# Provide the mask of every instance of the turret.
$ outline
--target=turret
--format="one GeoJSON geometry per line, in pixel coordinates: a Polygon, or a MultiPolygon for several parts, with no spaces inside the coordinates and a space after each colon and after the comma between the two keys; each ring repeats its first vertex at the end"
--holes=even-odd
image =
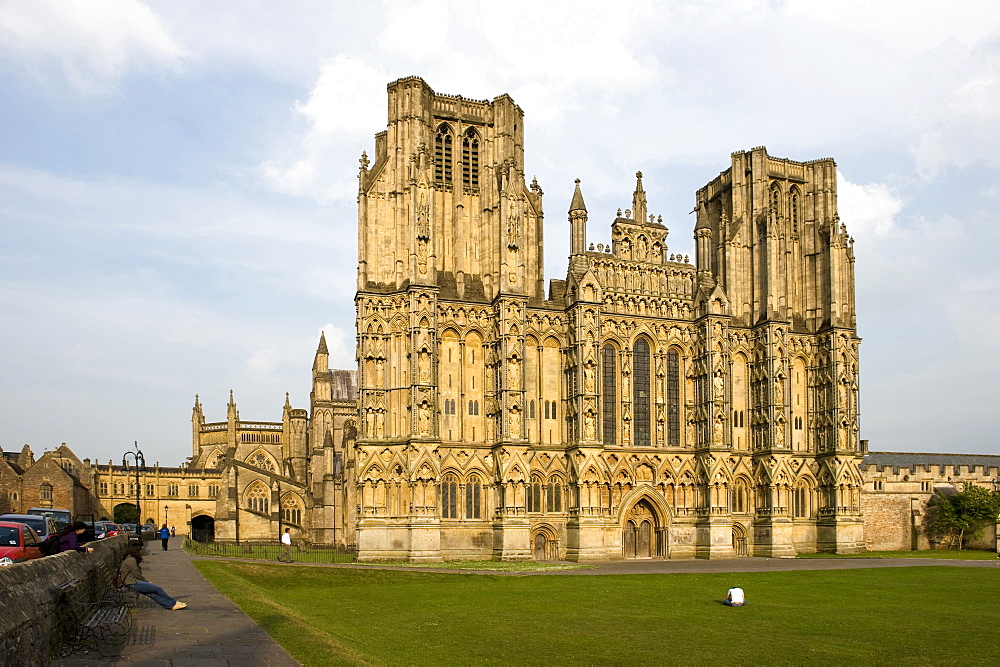
{"type": "Polygon", "coordinates": [[[327,345],[324,332],[321,332],[321,336],[314,360],[313,369],[313,385],[311,397],[313,401],[329,401],[332,397],[331,379],[329,369],[329,357],[327,345]]]}
{"type": "Polygon", "coordinates": [[[205,422],[202,406],[199,399],[199,395],[196,393],[192,416],[192,457],[196,459],[200,453],[200,431],[205,422]]]}
{"type": "Polygon", "coordinates": [[[571,232],[571,255],[580,255],[584,253],[586,249],[586,225],[588,217],[587,210],[583,198],[580,186],[580,179],[575,179],[575,189],[568,212],[571,232]]]}

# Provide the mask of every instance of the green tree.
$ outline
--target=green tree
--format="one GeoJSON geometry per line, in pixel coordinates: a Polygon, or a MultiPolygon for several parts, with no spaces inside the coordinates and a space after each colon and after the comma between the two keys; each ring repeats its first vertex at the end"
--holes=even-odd
{"type": "Polygon", "coordinates": [[[137,510],[135,505],[131,503],[122,503],[114,507],[114,519],[115,523],[137,523],[137,510]]]}
{"type": "Polygon", "coordinates": [[[986,526],[995,523],[1000,515],[1000,492],[993,491],[965,482],[962,490],[951,494],[936,492],[928,502],[928,513],[926,525],[929,536],[936,539],[946,539],[961,551],[965,539],[978,537],[986,526]]]}

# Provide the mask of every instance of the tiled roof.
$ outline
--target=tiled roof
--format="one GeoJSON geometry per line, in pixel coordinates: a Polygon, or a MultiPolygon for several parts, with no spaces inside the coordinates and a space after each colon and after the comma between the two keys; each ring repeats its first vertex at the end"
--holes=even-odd
{"type": "Polygon", "coordinates": [[[990,455],[931,453],[873,452],[872,452],[868,452],[859,466],[863,469],[873,465],[880,470],[885,467],[900,468],[908,468],[913,471],[916,466],[951,466],[997,468],[1000,473],[1000,456],[990,455]]]}

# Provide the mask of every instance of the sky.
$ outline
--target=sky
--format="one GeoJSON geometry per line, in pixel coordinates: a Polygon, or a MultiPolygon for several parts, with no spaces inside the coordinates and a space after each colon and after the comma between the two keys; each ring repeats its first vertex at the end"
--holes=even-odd
{"type": "Polygon", "coordinates": [[[77,0],[0,0],[0,447],[9,452],[29,443],[36,456],[65,442],[81,457],[117,462],[136,440],[148,461],[177,466],[191,453],[191,409],[199,393],[208,421],[224,421],[230,389],[244,420],[279,421],[286,391],[294,407],[308,408],[312,361],[321,331],[326,331],[333,367],[354,367],[357,160],[386,126],[386,83],[418,74],[437,92],[487,100],[508,92],[525,112],[525,170],[545,189],[546,278],[564,278],[569,244],[566,211],[578,177],[589,209],[589,242],[607,242],[615,210],[630,206],[635,172],[642,169],[650,212],[664,216],[671,251],[693,255],[694,192],[729,167],[730,153],[764,145],[771,155],[801,161],[833,156],[839,168],[839,213],[855,240],[858,328],[861,338],[861,434],[873,451],[1000,453],[994,425],[1000,400],[1000,224],[1000,2],[711,0],[652,2],[329,2],[77,0]]]}

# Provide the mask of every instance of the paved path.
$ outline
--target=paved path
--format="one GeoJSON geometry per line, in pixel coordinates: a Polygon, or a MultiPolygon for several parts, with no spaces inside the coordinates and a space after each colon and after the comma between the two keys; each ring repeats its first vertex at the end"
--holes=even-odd
{"type": "Polygon", "coordinates": [[[140,594],[133,619],[133,631],[120,656],[111,660],[94,653],[78,653],[53,663],[64,667],[103,665],[196,666],[200,667],[231,666],[263,667],[272,665],[289,666],[299,664],[239,608],[215,589],[191,563],[192,557],[181,549],[183,537],[171,538],[169,551],[163,552],[158,541],[150,542],[142,564],[143,572],[147,579],[164,588],[168,594],[189,605],[185,610],[168,611],[140,594]]]}

